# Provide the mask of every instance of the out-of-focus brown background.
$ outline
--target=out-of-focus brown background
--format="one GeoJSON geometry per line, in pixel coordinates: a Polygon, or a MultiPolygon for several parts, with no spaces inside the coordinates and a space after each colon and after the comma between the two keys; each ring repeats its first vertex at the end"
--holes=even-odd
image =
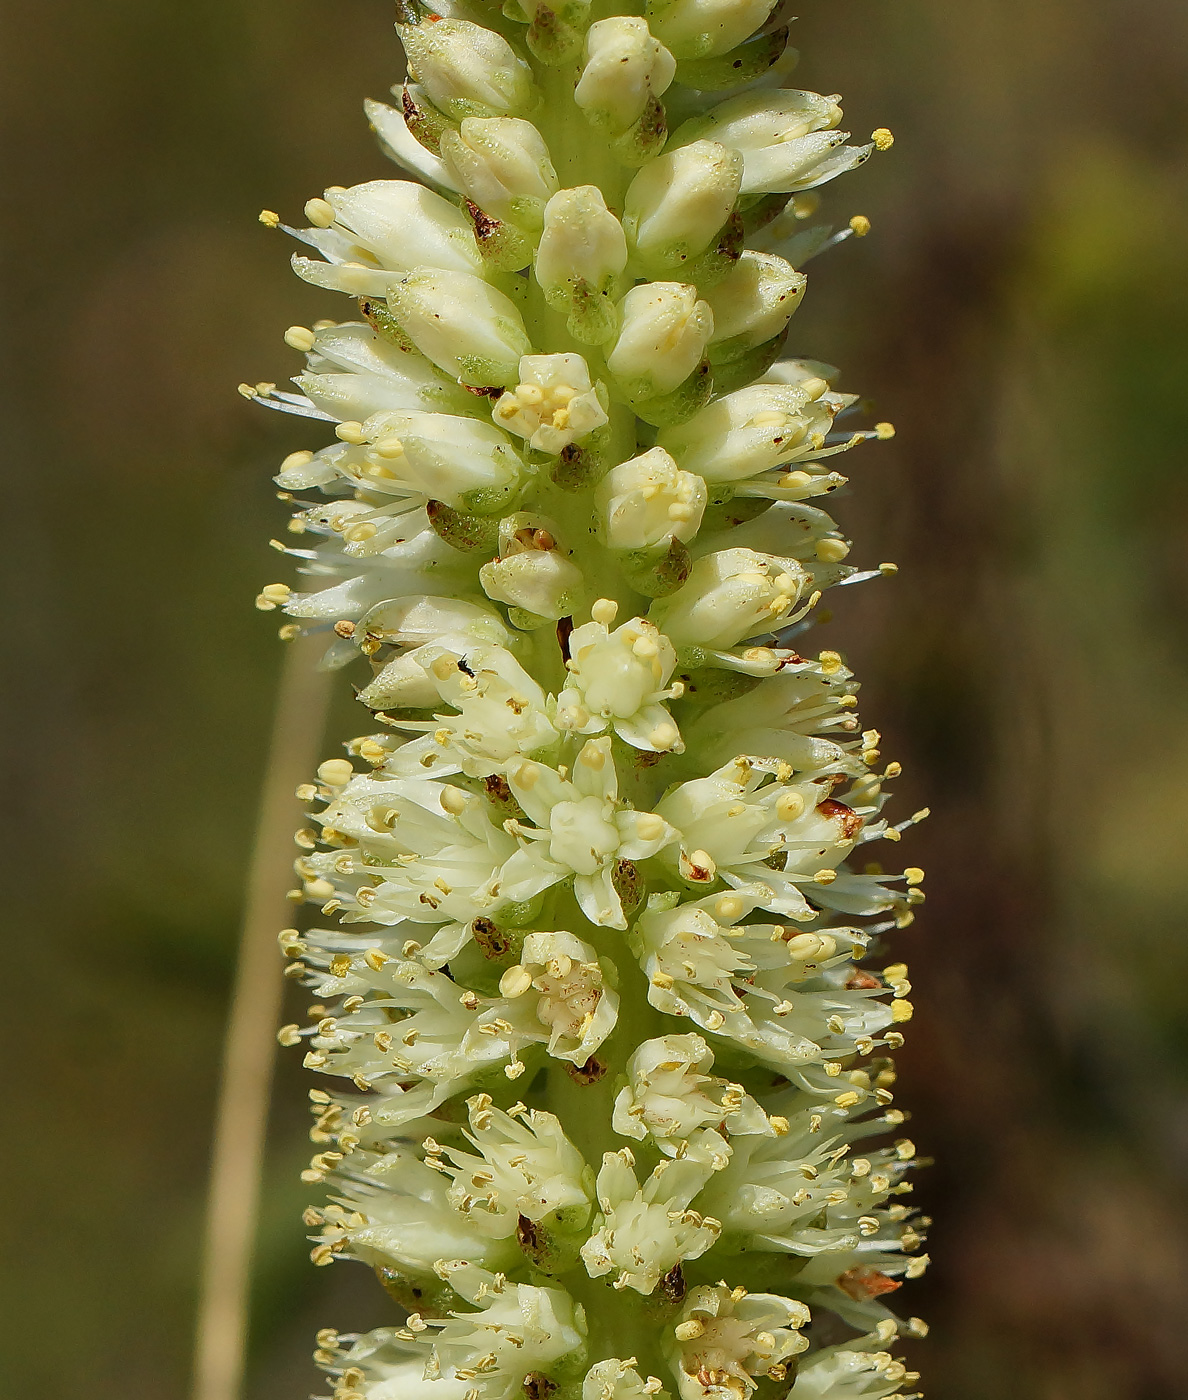
{"type": "MultiPolygon", "coordinates": [[[[853,131],[891,126],[896,147],[827,192],[831,211],[870,216],[875,231],[815,263],[791,348],[834,362],[900,429],[894,443],[853,458],[854,494],[837,505],[864,561],[898,560],[902,574],[851,599],[820,637],[850,655],[866,679],[864,715],[905,765],[902,813],[928,801],[935,817],[900,849],[931,874],[924,916],[900,938],[919,1006],[899,1088],[916,1140],[939,1160],[917,1189],[935,1219],[932,1272],[912,1300],[934,1331],[917,1353],[930,1395],[960,1400],[1161,1400],[1186,1393],[1185,1161],[1188,1156],[1188,1032],[1184,1016],[1188,715],[1188,390],[1188,11],[1179,0],[810,0],[796,26],[802,87],[843,92],[853,131]]],[[[309,194],[387,173],[359,110],[400,74],[384,0],[42,0],[12,4],[3,20],[3,407],[8,457],[3,565],[13,606],[7,646],[8,1171],[4,1394],[178,1400],[185,1394],[217,1058],[280,647],[251,598],[278,570],[266,543],[282,519],[268,479],[276,459],[311,435],[238,399],[239,379],[284,379],[295,367],[279,333],[328,305],[288,275],[284,240],[255,223],[261,205],[295,218],[309,194]]],[[[281,1067],[261,1234],[249,1396],[277,1400],[318,1388],[307,1354],[316,1325],[374,1325],[384,1310],[365,1269],[310,1269],[303,1237],[304,1084],[292,1054],[281,1067]]],[[[333,720],[339,737],[355,731],[347,706],[333,720]]]]}

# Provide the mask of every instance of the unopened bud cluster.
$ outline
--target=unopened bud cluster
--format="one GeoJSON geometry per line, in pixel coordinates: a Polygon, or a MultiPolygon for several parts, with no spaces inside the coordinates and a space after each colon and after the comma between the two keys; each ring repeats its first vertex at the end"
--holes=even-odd
{"type": "Polygon", "coordinates": [[[280,941],[311,1001],[306,1020],[280,1032],[333,1087],[313,1090],[316,1152],[304,1177],[327,1194],[306,1212],[317,1265],[350,1258],[372,1267],[393,1301],[392,1324],[362,1335],[322,1331],[316,1355],[340,1400],[779,1400],[855,1400],[899,1395],[917,1379],[891,1351],[897,1335],[926,1329],[896,1313],[894,1293],[928,1264],[906,1174],[917,1156],[893,1099],[893,1057],[912,1012],[906,966],[878,956],[923,898],[918,868],[888,873],[861,848],[902,834],[883,814],[891,765],[857,715],[857,684],[838,653],[806,646],[824,590],[894,571],[849,564],[850,544],[818,501],[846,483],[834,459],[891,426],[864,427],[832,367],[784,354],[809,255],[870,225],[808,226],[818,187],[891,143],[847,144],[837,100],[783,86],[796,58],[770,0],[650,0],[642,15],[609,16],[582,0],[490,0],[433,13],[402,0],[397,26],[409,63],[395,106],[368,102],[368,118],[402,176],[329,191],[308,202],[296,272],[351,301],[338,318],[285,336],[306,359],[291,391],[244,385],[246,396],[311,420],[317,444],[286,459],[276,480],[295,508],[284,545],[304,583],[266,585],[257,606],[288,614],[282,635],[325,634],[324,667],[348,667],[372,725],[307,783],[294,898],[314,915],[280,941]]]}

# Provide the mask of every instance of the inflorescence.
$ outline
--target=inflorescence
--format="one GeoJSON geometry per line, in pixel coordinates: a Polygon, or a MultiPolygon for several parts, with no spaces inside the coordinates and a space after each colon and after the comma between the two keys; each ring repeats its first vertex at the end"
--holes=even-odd
{"type": "Polygon", "coordinates": [[[353,299],[348,317],[286,332],[306,362],[291,391],[245,384],[244,396],[325,425],[332,443],[288,456],[278,476],[302,587],[268,584],[256,603],[289,615],[281,636],[324,632],[328,669],[366,660],[357,684],[373,725],[304,785],[295,899],[327,917],[279,936],[290,974],[311,992],[308,1022],[279,1032],[337,1087],[313,1090],[315,1155],[303,1178],[326,1193],[305,1215],[318,1265],[349,1257],[372,1267],[394,1302],[393,1324],[362,1335],[322,1331],[316,1355],[340,1400],[852,1400],[898,1396],[918,1378],[891,1354],[896,1336],[927,1330],[891,1310],[890,1295],[925,1269],[924,1220],[906,1203],[916,1152],[890,1088],[911,1005],[905,964],[880,964],[885,936],[911,922],[923,874],[859,860],[859,847],[902,834],[882,813],[898,764],[881,762],[878,731],[860,727],[856,681],[836,651],[800,652],[824,591],[895,571],[848,564],[850,543],[816,500],[843,487],[839,456],[893,429],[859,426],[863,409],[826,364],[784,356],[787,325],[805,291],[804,262],[870,224],[814,225],[815,189],[892,144],[889,131],[849,145],[837,99],[783,86],[797,58],[774,0],[659,0],[628,16],[579,0],[453,0],[441,13],[399,0],[408,80],[366,112],[384,150],[406,173],[311,198],[293,267],[304,280],[353,299]]]}

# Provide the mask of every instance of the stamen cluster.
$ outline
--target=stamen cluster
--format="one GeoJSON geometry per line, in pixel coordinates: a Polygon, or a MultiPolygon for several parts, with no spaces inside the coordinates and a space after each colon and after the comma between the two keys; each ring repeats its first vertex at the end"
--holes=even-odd
{"type": "Polygon", "coordinates": [[[286,458],[276,479],[293,512],[285,545],[304,582],[265,586],[257,606],[288,614],[282,634],[326,633],[325,667],[351,667],[373,724],[306,784],[294,899],[315,912],[309,927],[280,934],[290,973],[311,992],[307,1022],[280,1031],[335,1088],[313,1090],[315,1154],[303,1178],[327,1192],[306,1214],[318,1265],[350,1257],[373,1268],[397,1307],[391,1325],[362,1335],[319,1333],[317,1357],[340,1400],[760,1400],[892,1397],[917,1378],[888,1349],[905,1329],[887,1299],[924,1268],[923,1221],[904,1201],[916,1152],[893,1100],[893,1058],[912,1012],[905,964],[880,965],[884,936],[911,922],[923,872],[888,873],[858,848],[902,834],[882,813],[898,764],[881,764],[878,732],[860,727],[856,682],[837,652],[803,647],[824,590],[894,571],[853,567],[842,531],[816,501],[845,485],[833,459],[892,428],[841,426],[860,411],[829,365],[784,355],[787,325],[805,291],[807,258],[869,224],[810,225],[816,189],[891,143],[848,144],[837,99],[784,87],[796,57],[773,0],[649,0],[644,14],[617,15],[579,0],[452,0],[443,12],[399,0],[409,79],[367,115],[402,177],[331,189],[307,203],[297,275],[354,302],[343,318],[286,333],[306,362],[291,391],[243,385],[245,396],[324,425],[326,442],[286,458]]]}

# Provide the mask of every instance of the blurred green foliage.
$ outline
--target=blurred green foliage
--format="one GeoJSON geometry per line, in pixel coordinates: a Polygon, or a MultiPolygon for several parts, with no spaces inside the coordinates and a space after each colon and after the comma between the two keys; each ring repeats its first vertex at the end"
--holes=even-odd
{"type": "MultiPolygon", "coordinates": [[[[900,428],[895,442],[854,463],[856,493],[837,508],[864,560],[897,559],[901,575],[850,598],[822,639],[847,650],[866,679],[864,714],[906,766],[902,811],[928,802],[936,814],[904,851],[930,869],[929,905],[902,941],[920,1007],[900,1079],[915,1138],[939,1159],[917,1188],[936,1218],[934,1271],[910,1303],[935,1329],[917,1353],[930,1393],[971,1400],[1144,1400],[1183,1392],[1188,1061],[1185,1021],[1188,788],[1188,481],[1182,468],[1188,433],[1188,12],[1178,1],[847,0],[809,6],[795,26],[804,87],[844,93],[854,131],[892,126],[897,146],[828,195],[836,219],[868,213],[875,231],[814,263],[791,348],[835,362],[900,428]]],[[[385,173],[358,109],[399,76],[397,47],[382,0],[47,1],[7,8],[2,111],[6,198],[2,400],[10,458],[5,573],[11,608],[6,767],[12,812],[7,906],[17,977],[9,1041],[23,1053],[10,1098],[5,1395],[184,1396],[217,1056],[279,648],[250,598],[279,571],[265,543],[282,519],[268,479],[275,459],[311,439],[300,425],[252,410],[233,391],[239,379],[283,379],[296,365],[279,332],[333,305],[287,273],[287,247],[254,222],[261,204],[295,217],[308,194],[385,173]]],[[[363,1268],[310,1269],[301,1233],[304,1085],[293,1056],[282,1060],[261,1234],[250,1396],[276,1400],[318,1387],[307,1354],[316,1325],[369,1326],[383,1319],[383,1298],[363,1268]]],[[[333,722],[339,738],[359,724],[344,701],[333,722]]]]}

